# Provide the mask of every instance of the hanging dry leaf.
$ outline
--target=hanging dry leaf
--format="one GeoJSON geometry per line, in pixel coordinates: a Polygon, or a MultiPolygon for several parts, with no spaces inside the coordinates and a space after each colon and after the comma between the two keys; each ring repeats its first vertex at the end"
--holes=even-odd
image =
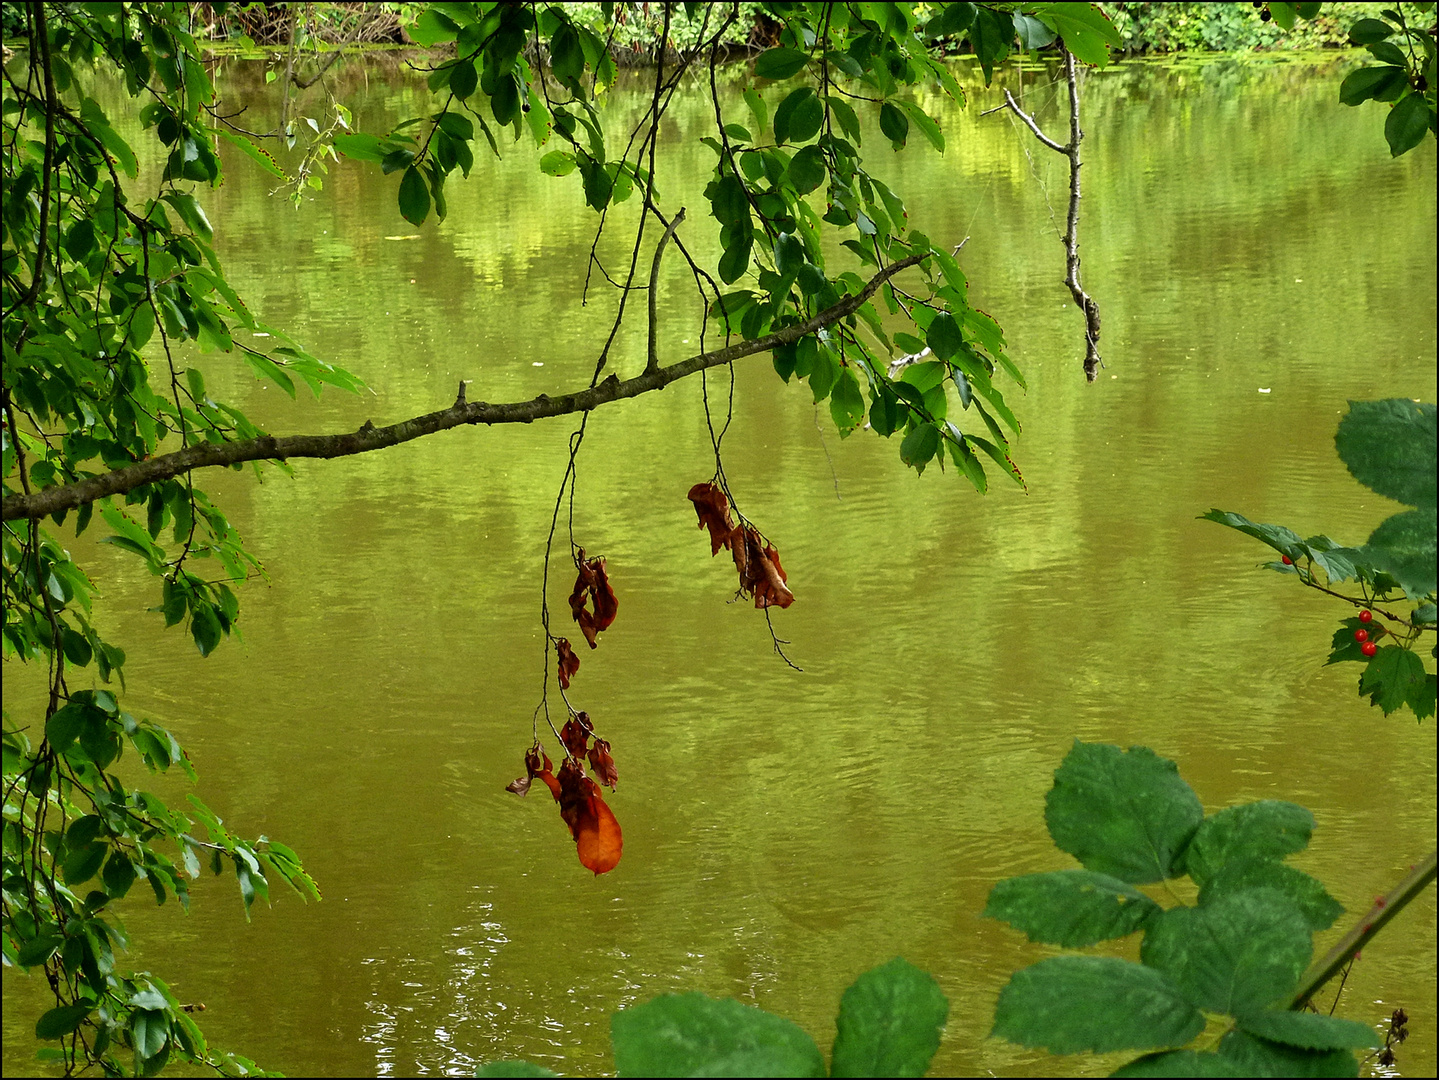
{"type": "Polygon", "coordinates": [[[617,782],[617,771],[612,757],[610,753],[610,743],[606,740],[597,738],[588,753],[589,762],[600,784],[607,786],[613,790],[617,782]]]}
{"type": "Polygon", "coordinates": [[[786,584],[787,576],[779,562],[779,554],[772,544],[765,542],[753,526],[743,525],[736,528],[732,545],[732,551],[739,578],[740,591],[745,595],[754,597],[756,609],[774,606],[787,608],[795,599],[786,584]]]}
{"type": "Polygon", "coordinates": [[[574,618],[592,649],[597,647],[596,636],[611,625],[617,612],[617,599],[608,579],[604,557],[586,558],[582,547],[577,554],[577,579],[569,601],[574,618]]]}
{"type": "Polygon", "coordinates": [[[693,485],[687,496],[693,503],[698,519],[698,528],[709,530],[712,548],[712,557],[723,547],[729,547],[735,528],[730,512],[727,498],[719,487],[711,482],[693,485]]]}
{"type": "Polygon", "coordinates": [[[572,679],[579,669],[580,661],[566,638],[560,638],[555,640],[558,656],[558,679],[561,689],[568,689],[572,679]]]}
{"type": "Polygon", "coordinates": [[[577,845],[577,854],[582,864],[597,875],[613,869],[620,861],[622,850],[622,834],[616,818],[603,799],[599,787],[584,774],[583,767],[572,757],[562,764],[559,775],[561,815],[577,845]]]}
{"type": "Polygon", "coordinates": [[[579,712],[565,724],[561,730],[561,739],[568,753],[574,757],[582,759],[586,755],[588,744],[588,739],[593,730],[587,713],[579,712]]]}
{"type": "Polygon", "coordinates": [[[506,790],[524,797],[530,788],[533,780],[537,777],[543,781],[558,801],[559,795],[559,785],[551,770],[552,763],[537,742],[527,752],[525,758],[526,774],[507,785],[506,790]]]}

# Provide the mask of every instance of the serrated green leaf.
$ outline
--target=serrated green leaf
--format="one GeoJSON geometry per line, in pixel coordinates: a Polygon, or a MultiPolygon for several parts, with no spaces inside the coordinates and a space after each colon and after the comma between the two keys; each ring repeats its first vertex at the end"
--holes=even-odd
{"type": "Polygon", "coordinates": [[[1341,420],[1335,435],[1336,450],[1354,478],[1380,494],[1411,506],[1432,508],[1439,496],[1439,482],[1436,477],[1436,405],[1397,398],[1377,401],[1350,401],[1350,412],[1341,420]]]}
{"type": "Polygon", "coordinates": [[[1201,1078],[1246,1078],[1250,1074],[1240,1070],[1233,1062],[1214,1052],[1198,1052],[1191,1050],[1174,1050],[1148,1054],[1123,1066],[1111,1073],[1110,1077],[1201,1078]]]}
{"type": "Polygon", "coordinates": [[[1292,992],[1313,952],[1310,928],[1292,900],[1278,891],[1259,888],[1236,893],[1199,907],[1177,907],[1149,922],[1140,951],[1143,963],[1169,976],[1191,1002],[1207,1011],[1241,1015],[1263,1010],[1292,992]]]}
{"type": "Polygon", "coordinates": [[[1325,1051],[1360,1047],[1375,1048],[1382,1046],[1383,1042],[1372,1028],[1356,1021],[1303,1011],[1269,1010],[1239,1018],[1239,1029],[1267,1040],[1302,1049],[1325,1051]]]}
{"type": "Polygon", "coordinates": [[[1361,552],[1366,561],[1395,579],[1411,599],[1420,599],[1436,589],[1436,533],[1439,529],[1435,506],[1427,506],[1394,515],[1382,522],[1371,535],[1361,552]]]}
{"type": "Polygon", "coordinates": [[[1159,757],[1146,747],[1132,747],[1127,753],[1114,746],[1076,742],[1055,774],[1054,786],[1046,799],[1046,823],[1056,845],[1078,859],[1086,868],[1136,885],[1179,875],[1178,857],[1203,818],[1203,809],[1195,793],[1179,776],[1175,763],[1159,757]]]}
{"type": "Polygon", "coordinates": [[[725,1076],[823,1077],[824,1065],[820,1051],[811,1038],[793,1022],[731,999],[715,1000],[697,992],[683,995],[663,994],[642,1005],[620,1010],[611,1016],[611,1035],[617,1073],[621,1077],[688,1076],[698,1075],[725,1076]]]}
{"type": "Polygon", "coordinates": [[[1000,920],[1026,933],[1030,940],[1072,947],[1082,947],[1130,934],[1163,909],[1151,899],[1119,879],[1086,870],[1073,869],[1012,878],[1001,881],[992,888],[983,916],[1000,920]]]}
{"type": "Polygon", "coordinates": [[[919,1077],[925,1074],[940,1042],[940,1035],[949,1013],[949,1003],[932,976],[899,957],[862,975],[844,992],[837,1021],[837,1036],[832,1050],[831,1077],[919,1077]]]}
{"type": "Polygon", "coordinates": [[[1063,956],[1047,959],[1015,973],[998,998],[992,1034],[1023,1046],[1046,1048],[1052,1053],[1102,1052],[1175,1046],[1188,1042],[1205,1027],[1204,1017],[1162,972],[1117,958],[1063,956]]]}
{"type": "Polygon", "coordinates": [[[1422,660],[1413,651],[1398,645],[1388,645],[1380,648],[1361,675],[1359,682],[1359,695],[1369,695],[1371,704],[1380,708],[1386,716],[1400,708],[1428,686],[1422,660]]]}
{"type": "Polygon", "coordinates": [[[1239,859],[1227,861],[1201,888],[1198,899],[1200,906],[1208,905],[1228,896],[1258,888],[1272,889],[1285,895],[1292,901],[1312,931],[1322,931],[1333,925],[1344,909],[1327,891],[1321,882],[1300,870],[1269,859],[1239,859]]]}
{"type": "Polygon", "coordinates": [[[1219,1055],[1233,1064],[1239,1076],[1286,1078],[1353,1077],[1358,1076],[1358,1063],[1351,1051],[1346,1049],[1326,1051],[1308,1051],[1273,1042],[1236,1030],[1225,1035],[1220,1044],[1219,1055]]]}
{"type": "Polygon", "coordinates": [[[1312,812],[1297,804],[1275,800],[1265,800],[1228,808],[1204,818],[1184,854],[1183,869],[1201,886],[1230,860],[1249,859],[1278,859],[1306,848],[1315,825],[1312,812]]]}

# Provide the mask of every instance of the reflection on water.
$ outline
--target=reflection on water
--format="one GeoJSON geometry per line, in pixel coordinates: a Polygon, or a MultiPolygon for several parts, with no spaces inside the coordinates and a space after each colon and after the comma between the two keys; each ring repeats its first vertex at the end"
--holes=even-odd
{"type": "MultiPolygon", "coordinates": [[[[1048,952],[977,916],[997,878],[1067,865],[1042,828],[1043,793],[1072,738],[1146,744],[1176,760],[1209,809],[1268,796],[1304,802],[1321,824],[1302,864],[1354,912],[1434,843],[1435,725],[1381,717],[1354,696],[1354,671],[1322,668],[1336,609],[1255,569],[1255,545],[1195,517],[1212,506],[1358,540],[1392,509],[1348,478],[1331,445],[1345,399],[1435,393],[1435,146],[1389,161],[1376,109],[1339,107],[1335,63],[1121,64],[1086,85],[1085,283],[1104,308],[1106,373],[1084,385],[1080,319],[1067,300],[1051,208],[1064,200],[1064,165],[1001,115],[978,118],[998,92],[975,87],[967,111],[941,107],[951,149],[942,158],[920,144],[882,164],[918,224],[962,253],[977,301],[1004,323],[1032,388],[1014,396],[1029,495],[999,484],[983,499],[952,475],[904,470],[892,442],[818,432],[805,388],[781,385],[759,356],[739,365],[725,464],[738,498],[781,548],[799,602],[775,619],[804,675],[777,661],[759,613],[730,603],[734,571],[710,557],[683,493],[713,469],[697,383],[595,413],[580,462],[575,538],[610,559],[621,613],[574,690],[614,742],[626,855],[618,871],[596,880],[582,870],[553,806],[504,794],[527,743],[539,676],[539,557],[566,450],[563,424],[455,432],[357,460],[301,463],[294,478],[206,477],[272,574],[245,592],[244,639],[202,662],[179,633],[161,634],[148,581],[128,559],[81,542],[107,594],[107,631],[130,643],[131,704],[172,724],[198,762],[204,798],[243,833],[281,836],[303,853],[326,893],[318,906],[282,897],[247,926],[228,882],[198,883],[191,915],[134,906],[135,966],[153,965],[189,1000],[205,1000],[210,1039],[293,1074],[460,1073],[495,1057],[526,1057],[578,1075],[608,1070],[608,1014],[666,990],[733,995],[793,1018],[827,1047],[840,991],[861,971],[900,953],[937,974],[953,1006],[936,1073],[1047,1074],[1050,1059],[987,1039],[994,998],[1010,972],[1048,952]]],[[[577,303],[593,224],[575,181],[542,177],[520,146],[450,191],[450,220],[413,230],[387,209],[395,180],[347,163],[332,171],[323,196],[294,212],[237,162],[210,204],[232,276],[262,315],[369,380],[375,396],[296,404],[206,356],[207,379],[276,431],[342,430],[438,407],[468,378],[470,400],[511,400],[583,384],[613,309],[608,295],[577,303]]],[[[1414,1019],[1401,1070],[1434,1073],[1434,891],[1364,953],[1340,1011],[1374,1024],[1401,1004],[1414,1019]]],[[[705,105],[678,102],[669,136],[681,148],[665,199],[691,207],[685,242],[714,253],[703,205],[705,105]]],[[[374,130],[423,106],[406,75],[349,69],[360,127],[374,130]]],[[[5,973],[5,1071],[28,1069],[36,986],[5,973]]],[[[661,286],[662,357],[693,352],[692,298],[677,262],[661,286]]],[[[1051,71],[1024,75],[1025,103],[1056,131],[1063,122],[1051,71]]],[[[643,324],[636,322],[615,353],[623,375],[644,362],[643,324]]],[[[1108,1071],[1109,1059],[1063,1062],[1065,1070],[1108,1071]]],[[[253,89],[259,74],[241,65],[230,77],[253,89]]]]}

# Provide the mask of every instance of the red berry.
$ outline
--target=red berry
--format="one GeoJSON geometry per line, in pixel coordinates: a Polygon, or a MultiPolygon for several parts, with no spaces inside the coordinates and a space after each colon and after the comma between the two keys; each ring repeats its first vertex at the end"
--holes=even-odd
{"type": "Polygon", "coordinates": [[[1361,651],[1365,657],[1373,657],[1378,651],[1377,645],[1372,642],[1364,642],[1361,646],[1361,651]]]}
{"type": "Polygon", "coordinates": [[[1368,641],[1369,635],[1366,629],[1361,628],[1354,631],[1354,639],[1358,642],[1363,643],[1368,641]]]}
{"type": "Polygon", "coordinates": [[[1292,565],[1293,563],[1292,559],[1286,555],[1282,555],[1282,561],[1284,565],[1292,565]]]}
{"type": "Polygon", "coordinates": [[[1367,624],[1371,622],[1373,618],[1372,612],[1368,609],[1361,611],[1358,617],[1361,622],[1367,624]]]}

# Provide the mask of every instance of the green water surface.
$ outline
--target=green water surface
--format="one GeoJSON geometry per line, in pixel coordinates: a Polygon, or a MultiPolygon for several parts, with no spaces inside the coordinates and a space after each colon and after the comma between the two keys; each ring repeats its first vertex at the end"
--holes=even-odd
{"type": "MultiPolygon", "coordinates": [[[[608,560],[621,607],[598,652],[584,651],[572,698],[613,742],[626,853],[613,874],[586,873],[549,798],[511,796],[541,688],[541,558],[571,429],[568,421],[452,432],[358,459],[296,463],[296,477],[204,476],[271,575],[243,589],[242,636],[203,661],[182,629],[163,632],[154,582],[130,556],[76,540],[105,594],[101,626],[128,649],[129,708],[172,726],[201,771],[200,795],[242,835],[271,834],[301,851],[325,895],[317,905],[281,893],[247,925],[232,879],[197,881],[191,913],[127,902],[135,968],[152,968],[204,1012],[209,1039],[292,1075],[437,1074],[520,1056],[577,1076],[611,1072],[608,1015],[667,990],[731,995],[794,1019],[828,1049],[839,993],[858,973],[899,953],[935,974],[952,1004],[936,1075],[1106,1073],[1120,1057],[1056,1060],[988,1038],[995,998],[1012,971],[1053,952],[978,914],[998,878],[1074,864],[1049,843],[1041,815],[1052,772],[1075,739],[1147,745],[1177,762],[1210,811],[1244,800],[1290,798],[1313,809],[1320,826],[1298,865],[1323,879],[1353,917],[1435,845],[1435,724],[1375,711],[1354,694],[1358,666],[1322,667],[1341,606],[1256,567],[1264,549],[1195,516],[1215,506],[1356,542],[1397,508],[1350,480],[1331,443],[1347,398],[1435,397],[1435,142],[1392,162],[1382,139],[1382,106],[1337,103],[1345,60],[1118,65],[1085,83],[1084,275],[1103,312],[1105,372],[1084,384],[1080,319],[1061,283],[1065,164],[1005,115],[978,116],[1000,98],[966,69],[967,109],[926,98],[949,137],[943,157],[919,140],[897,157],[875,137],[875,169],[906,197],[912,223],[961,252],[975,302],[1002,321],[1031,389],[1010,394],[1025,430],[1014,446],[1029,494],[994,475],[988,498],[937,467],[916,478],[889,443],[863,432],[842,442],[805,387],[781,384],[762,355],[738,363],[724,463],[740,505],[779,545],[797,601],[774,622],[801,674],[774,657],[763,615],[733,597],[734,568],[711,557],[684,492],[714,471],[698,378],[594,413],[579,460],[574,539],[608,560]]],[[[394,212],[396,178],[348,161],[332,167],[323,191],[294,210],[243,159],[226,157],[226,184],[204,196],[232,280],[261,316],[368,380],[374,395],[292,402],[220,354],[198,358],[210,384],[276,433],[345,431],[447,406],[464,378],[470,400],[518,400],[586,385],[615,303],[601,283],[579,303],[596,216],[584,206],[578,177],[543,177],[521,145],[449,187],[450,219],[413,228],[394,212]]],[[[1398,1005],[1412,1017],[1398,1072],[1435,1073],[1435,902],[1432,888],[1363,953],[1337,1012],[1377,1026],[1398,1005]]],[[[695,141],[713,117],[697,83],[665,122],[664,208],[689,207],[681,239],[712,261],[717,229],[700,194],[714,155],[695,141]]],[[[427,109],[422,79],[389,60],[338,68],[338,90],[368,131],[427,109]]],[[[32,1071],[40,980],[4,972],[4,1072],[32,1071]]],[[[699,351],[694,286],[671,255],[660,294],[662,360],[699,351]]],[[[1062,133],[1064,92],[1045,68],[1007,77],[1051,131],[1062,133]]],[[[257,66],[233,62],[219,75],[259,129],[275,121],[257,66]]],[[[645,362],[642,316],[616,342],[615,368],[630,376],[645,362]]],[[[638,200],[616,210],[600,254],[618,268],[638,200]]],[[[6,709],[28,707],[31,674],[5,664],[6,709]]],[[[563,528],[549,596],[568,626],[563,528]]],[[[644,108],[639,83],[613,92],[616,121],[644,108]]],[[[711,399],[722,411],[729,380],[710,377],[711,399]]]]}

